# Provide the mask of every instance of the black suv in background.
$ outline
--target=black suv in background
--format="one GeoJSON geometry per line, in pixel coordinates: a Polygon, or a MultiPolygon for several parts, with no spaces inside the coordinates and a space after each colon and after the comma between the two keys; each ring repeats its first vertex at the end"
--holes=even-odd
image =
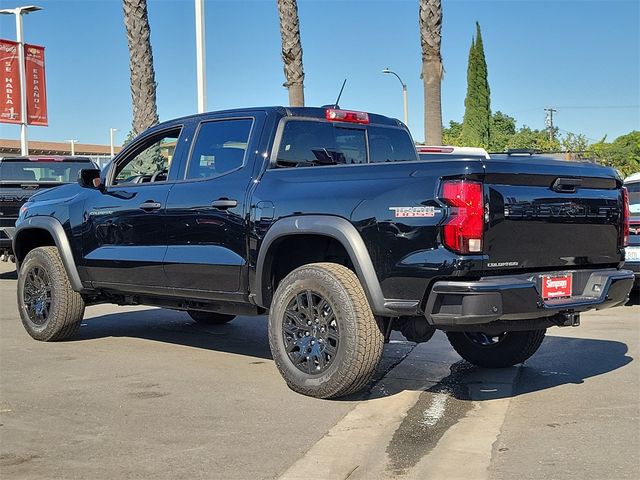
{"type": "Polygon", "coordinates": [[[64,184],[73,183],[77,181],[79,171],[83,169],[98,168],[88,157],[70,156],[30,156],[26,157],[8,157],[0,158],[0,253],[2,260],[7,261],[12,255],[12,241],[15,229],[15,223],[22,205],[36,192],[64,184]]]}

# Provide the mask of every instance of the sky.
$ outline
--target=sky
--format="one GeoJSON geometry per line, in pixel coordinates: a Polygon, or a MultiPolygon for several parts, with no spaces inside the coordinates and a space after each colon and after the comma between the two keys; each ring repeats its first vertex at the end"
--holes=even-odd
{"type": "MultiPolygon", "coordinates": [[[[581,133],[594,142],[606,135],[609,141],[632,130],[640,130],[640,1],[636,0],[502,0],[443,0],[442,52],[445,74],[442,84],[443,123],[463,120],[468,53],[477,20],[481,25],[491,91],[491,107],[515,117],[518,124],[544,129],[544,107],[558,109],[554,119],[561,132],[581,133]]],[[[348,78],[340,106],[403,118],[402,87],[395,77],[380,73],[387,66],[399,74],[408,86],[409,126],[416,141],[423,140],[423,94],[417,0],[298,0],[304,63],[306,104],[312,106],[334,103],[343,79],[348,78]]],[[[24,17],[25,41],[45,46],[49,127],[29,127],[29,139],[55,141],[75,139],[82,143],[109,144],[109,127],[117,128],[116,143],[121,143],[131,128],[128,50],[121,0],[0,0],[0,9],[35,3],[45,9],[24,17]]],[[[280,39],[276,0],[205,0],[206,35],[207,110],[288,104],[280,53],[280,39]]],[[[158,110],[161,121],[197,112],[194,0],[148,0],[148,7],[156,77],[158,110]]],[[[0,14],[0,38],[15,39],[15,17],[0,14]]],[[[19,126],[0,124],[0,138],[19,139],[19,126]]]]}

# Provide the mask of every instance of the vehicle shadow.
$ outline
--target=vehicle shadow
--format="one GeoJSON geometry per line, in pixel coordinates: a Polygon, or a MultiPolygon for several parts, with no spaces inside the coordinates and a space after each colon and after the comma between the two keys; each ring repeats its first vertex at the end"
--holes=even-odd
{"type": "Polygon", "coordinates": [[[17,272],[15,269],[11,271],[1,272],[0,275],[0,280],[17,280],[17,272]]]}
{"type": "MultiPolygon", "coordinates": [[[[568,384],[582,384],[585,380],[614,371],[625,366],[634,360],[628,353],[627,344],[617,341],[564,337],[547,336],[538,352],[522,365],[503,369],[488,369],[477,367],[461,360],[449,365],[449,374],[424,391],[435,393],[446,393],[459,400],[472,400],[477,401],[510,398],[520,395],[554,388],[568,384]]],[[[402,383],[398,389],[386,388],[382,391],[373,389],[369,398],[373,398],[392,395],[412,387],[402,383]]],[[[416,385],[428,383],[429,378],[416,376],[416,385]]]]}
{"type": "MultiPolygon", "coordinates": [[[[264,317],[240,317],[227,324],[217,325],[201,325],[196,323],[184,312],[155,308],[88,317],[84,322],[78,334],[67,341],[71,342],[110,337],[124,337],[144,339],[155,341],[266,359],[272,359],[268,343],[266,322],[264,317]]],[[[92,311],[86,310],[89,315],[92,311]]]]}
{"type": "MultiPolygon", "coordinates": [[[[424,353],[410,361],[401,363],[404,372],[394,373],[403,378],[401,382],[386,382],[383,376],[405,357],[392,354],[391,349],[405,348],[397,342],[386,346],[382,361],[371,384],[360,393],[343,398],[347,401],[371,399],[393,395],[405,390],[425,390],[425,385],[431,385],[426,392],[445,392],[460,400],[487,400],[512,397],[523,394],[553,388],[567,384],[582,384],[586,379],[608,373],[623,367],[633,361],[625,343],[607,340],[547,336],[538,352],[523,365],[504,369],[482,369],[460,360],[445,343],[444,336],[436,336],[431,342],[420,347],[424,353]],[[377,388],[381,379],[385,388],[377,388]]],[[[266,317],[240,317],[227,324],[212,326],[196,325],[185,312],[155,308],[95,316],[85,321],[78,334],[68,341],[78,341],[110,337],[124,337],[144,339],[270,360],[272,359],[268,343],[266,317]]]]}
{"type": "Polygon", "coordinates": [[[625,306],[631,306],[640,305],[640,288],[636,287],[630,293],[629,299],[625,306]]]}

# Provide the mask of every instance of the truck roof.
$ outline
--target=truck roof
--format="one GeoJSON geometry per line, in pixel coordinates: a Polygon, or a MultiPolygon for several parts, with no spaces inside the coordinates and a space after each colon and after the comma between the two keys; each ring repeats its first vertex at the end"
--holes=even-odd
{"type": "MultiPolygon", "coordinates": [[[[288,117],[313,118],[322,119],[326,119],[326,113],[327,109],[334,109],[349,111],[355,111],[348,109],[340,109],[339,106],[328,105],[321,107],[292,107],[274,106],[252,107],[212,111],[181,117],[164,122],[155,127],[161,127],[175,123],[179,123],[186,120],[193,120],[206,119],[214,115],[239,113],[257,111],[262,111],[277,114],[288,117]]],[[[382,115],[366,112],[369,117],[369,124],[373,124],[395,126],[403,126],[402,121],[382,115]]]]}

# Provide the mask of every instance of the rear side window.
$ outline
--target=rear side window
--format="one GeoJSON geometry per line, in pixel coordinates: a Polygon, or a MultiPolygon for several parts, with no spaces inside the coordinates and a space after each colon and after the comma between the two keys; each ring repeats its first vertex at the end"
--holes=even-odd
{"type": "Polygon", "coordinates": [[[373,126],[368,128],[368,132],[370,153],[370,161],[375,163],[382,162],[390,162],[413,161],[418,160],[415,147],[410,137],[405,130],[399,128],[381,127],[375,127],[373,126]]]}
{"type": "Polygon", "coordinates": [[[286,122],[284,128],[277,159],[278,166],[304,166],[366,163],[367,159],[365,132],[364,128],[345,128],[330,123],[307,121],[294,121],[286,122]]]}
{"type": "Polygon", "coordinates": [[[198,179],[214,177],[235,170],[243,165],[253,120],[248,118],[207,122],[201,125],[192,152],[187,173],[187,179],[198,179]]]}
{"type": "Polygon", "coordinates": [[[370,126],[360,127],[324,122],[297,120],[290,120],[285,123],[277,157],[277,166],[282,167],[328,165],[347,165],[371,162],[417,161],[416,152],[410,137],[407,132],[399,128],[370,126]]]}

